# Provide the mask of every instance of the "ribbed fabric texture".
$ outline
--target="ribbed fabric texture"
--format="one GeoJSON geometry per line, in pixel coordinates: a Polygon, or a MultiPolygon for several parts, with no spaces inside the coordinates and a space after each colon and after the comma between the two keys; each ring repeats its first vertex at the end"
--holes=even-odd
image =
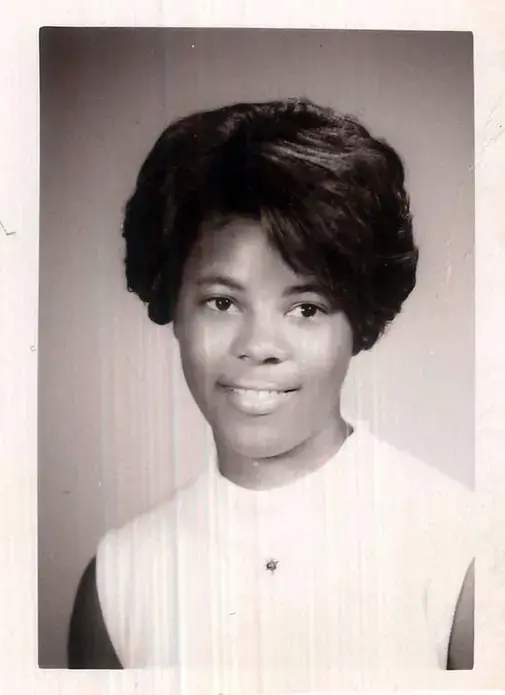
{"type": "Polygon", "coordinates": [[[163,505],[140,516],[121,529],[110,531],[101,542],[97,554],[97,588],[107,630],[125,668],[170,667],[177,671],[181,686],[195,692],[282,692],[322,690],[341,687],[347,676],[362,675],[365,688],[370,675],[445,668],[452,620],[462,581],[473,556],[472,492],[418,460],[378,440],[362,427],[357,427],[337,454],[319,470],[286,487],[260,492],[240,488],[219,475],[213,452],[207,471],[163,505]],[[265,567],[270,560],[278,562],[274,573],[265,567]]]}

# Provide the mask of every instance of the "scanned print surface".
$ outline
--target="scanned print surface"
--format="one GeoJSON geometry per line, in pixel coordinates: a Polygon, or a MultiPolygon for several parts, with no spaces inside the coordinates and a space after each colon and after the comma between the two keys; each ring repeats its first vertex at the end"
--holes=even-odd
{"type": "Polygon", "coordinates": [[[107,30],[46,28],[41,34],[41,252],[39,501],[39,664],[49,668],[171,668],[193,687],[209,678],[224,690],[259,692],[338,688],[350,675],[371,683],[371,674],[472,669],[474,664],[473,507],[474,459],[473,274],[474,240],[472,34],[258,30],[107,30]]]}
{"type": "Polygon", "coordinates": [[[257,693],[500,689],[503,685],[505,578],[503,438],[505,372],[500,338],[505,290],[499,208],[503,163],[503,15],[496,3],[364,3],[216,4],[107,3],[66,6],[61,0],[49,0],[34,7],[9,6],[0,23],[2,106],[0,189],[0,389],[2,481],[0,692],[257,693]]]}

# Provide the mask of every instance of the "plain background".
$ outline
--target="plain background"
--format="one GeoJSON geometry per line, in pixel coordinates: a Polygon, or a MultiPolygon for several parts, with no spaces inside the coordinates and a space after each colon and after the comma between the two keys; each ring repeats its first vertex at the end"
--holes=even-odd
{"type": "Polygon", "coordinates": [[[159,132],[174,118],[229,102],[301,95],[359,116],[377,135],[384,136],[404,157],[421,255],[417,288],[386,337],[371,352],[355,359],[343,400],[350,417],[363,419],[381,436],[471,486],[473,479],[474,448],[473,205],[473,95],[472,40],[471,34],[305,31],[44,29],[41,44],[41,203],[39,351],[39,665],[64,668],[66,632],[77,581],[104,531],[127,520],[138,511],[154,504],[198,470],[205,448],[206,429],[182,382],[171,328],[151,325],[139,300],[126,292],[122,266],[121,213],[140,165],[159,132]]]}

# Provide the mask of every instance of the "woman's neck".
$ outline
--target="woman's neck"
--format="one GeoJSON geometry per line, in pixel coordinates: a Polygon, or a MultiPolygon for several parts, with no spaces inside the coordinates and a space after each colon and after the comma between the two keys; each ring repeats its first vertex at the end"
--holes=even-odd
{"type": "Polygon", "coordinates": [[[354,429],[340,417],[334,425],[291,450],[274,457],[255,459],[239,454],[228,447],[224,443],[216,441],[219,471],[228,480],[240,487],[253,490],[267,490],[288,485],[322,468],[340,449],[354,429]]]}

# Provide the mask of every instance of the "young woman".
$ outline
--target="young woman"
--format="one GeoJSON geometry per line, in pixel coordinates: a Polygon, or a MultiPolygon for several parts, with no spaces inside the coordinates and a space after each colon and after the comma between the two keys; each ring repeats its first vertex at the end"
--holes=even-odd
{"type": "Polygon", "coordinates": [[[127,286],[146,303],[151,321],[173,325],[189,389],[211,428],[214,442],[206,470],[165,504],[106,534],[86,571],[77,594],[70,628],[69,659],[72,668],[135,668],[167,665],[190,675],[204,670],[219,685],[243,689],[321,688],[339,685],[339,674],[364,669],[383,670],[473,668],[473,550],[464,533],[471,494],[456,482],[343,420],[339,396],[352,357],[374,345],[414,287],[418,257],[400,157],[386,142],[373,138],[360,122],[302,99],[266,103],[239,104],[190,116],[171,125],[159,138],[142,167],[124,218],[127,286]]]}

